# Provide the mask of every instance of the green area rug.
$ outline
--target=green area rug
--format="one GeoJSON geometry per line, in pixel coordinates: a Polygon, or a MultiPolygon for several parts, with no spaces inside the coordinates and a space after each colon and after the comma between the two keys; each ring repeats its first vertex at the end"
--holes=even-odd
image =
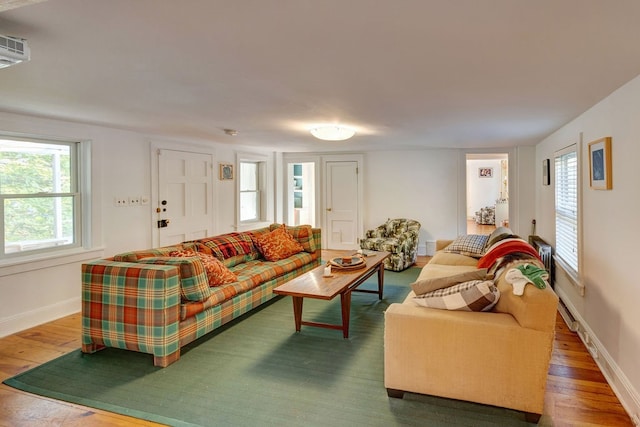
{"type": "MultiPolygon", "coordinates": [[[[383,314],[390,303],[403,301],[410,289],[408,285],[418,276],[419,268],[411,268],[399,273],[386,271],[384,299],[380,301],[374,294],[353,293],[349,339],[344,340],[340,331],[303,326],[300,333],[295,332],[291,301],[289,297],[277,299],[185,347],[179,361],[164,369],[153,367],[151,355],[115,349],[107,349],[86,356],[78,350],[5,381],[10,386],[40,395],[175,426],[384,426],[403,425],[426,426],[463,426],[527,425],[523,414],[516,411],[435,397],[406,393],[404,399],[387,398],[383,380],[383,314]]],[[[340,304],[338,297],[332,301],[304,300],[303,319],[321,322],[340,323],[340,304]]],[[[375,277],[362,286],[375,290],[375,277]]]]}

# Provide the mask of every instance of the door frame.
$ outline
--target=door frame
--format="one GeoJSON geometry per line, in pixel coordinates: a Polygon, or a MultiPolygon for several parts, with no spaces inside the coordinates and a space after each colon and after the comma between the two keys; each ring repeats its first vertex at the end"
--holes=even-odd
{"type": "MultiPolygon", "coordinates": [[[[149,214],[151,241],[151,247],[159,247],[159,235],[157,226],[157,222],[159,215],[156,210],[159,205],[159,150],[165,150],[180,151],[199,154],[210,155],[214,166],[216,161],[215,151],[211,148],[194,144],[183,143],[157,142],[150,142],[150,183],[151,191],[149,207],[149,214]]],[[[216,206],[214,206],[211,213],[210,224],[211,230],[217,231],[215,226],[216,224],[216,206]]],[[[212,189],[213,194],[211,196],[215,204],[217,192],[217,183],[214,177],[212,189]]]]}
{"type": "Polygon", "coordinates": [[[467,235],[467,177],[466,173],[467,169],[467,155],[472,154],[502,154],[507,153],[508,169],[509,197],[509,228],[512,230],[519,230],[518,205],[519,196],[517,191],[519,187],[517,180],[518,176],[517,169],[517,150],[511,148],[497,149],[464,149],[459,151],[459,161],[458,170],[459,174],[458,185],[458,216],[457,235],[467,235]]]}
{"type": "MultiPolygon", "coordinates": [[[[321,155],[321,169],[322,173],[320,182],[321,188],[321,210],[319,218],[322,225],[323,230],[328,230],[326,210],[325,204],[327,191],[326,187],[327,165],[328,162],[334,162],[347,161],[356,162],[357,166],[357,205],[356,232],[360,237],[356,238],[358,243],[364,235],[363,215],[364,187],[364,182],[363,178],[364,170],[364,156],[361,154],[336,154],[332,155],[321,155]]],[[[322,248],[328,248],[328,232],[322,232],[322,248]]]]}

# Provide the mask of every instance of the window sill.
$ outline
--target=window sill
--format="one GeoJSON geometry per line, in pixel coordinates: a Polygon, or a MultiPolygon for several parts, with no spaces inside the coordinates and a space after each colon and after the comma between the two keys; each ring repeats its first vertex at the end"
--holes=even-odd
{"type": "Polygon", "coordinates": [[[18,259],[12,259],[0,261],[0,277],[18,274],[30,271],[48,268],[73,263],[96,259],[102,257],[104,253],[104,248],[97,248],[89,249],[78,248],[57,252],[44,255],[42,254],[31,256],[22,257],[18,259]]]}
{"type": "Polygon", "coordinates": [[[572,285],[577,288],[581,296],[585,296],[585,286],[583,285],[575,271],[571,268],[569,268],[561,258],[554,256],[555,265],[561,269],[565,274],[569,280],[572,285]]]}

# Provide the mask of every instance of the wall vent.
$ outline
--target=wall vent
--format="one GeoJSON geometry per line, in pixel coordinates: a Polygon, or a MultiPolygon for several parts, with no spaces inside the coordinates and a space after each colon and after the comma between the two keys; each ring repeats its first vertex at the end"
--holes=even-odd
{"type": "Polygon", "coordinates": [[[24,39],[8,36],[0,35],[0,68],[8,67],[30,59],[30,50],[26,40],[24,39]]]}

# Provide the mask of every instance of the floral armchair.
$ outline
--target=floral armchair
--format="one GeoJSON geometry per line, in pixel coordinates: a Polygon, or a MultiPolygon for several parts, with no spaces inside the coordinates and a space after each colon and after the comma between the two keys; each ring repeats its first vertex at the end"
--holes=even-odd
{"type": "Polygon", "coordinates": [[[391,256],[384,261],[384,268],[388,270],[397,271],[402,271],[415,263],[417,255],[419,232],[421,225],[418,221],[401,218],[399,219],[390,219],[384,224],[373,230],[367,230],[365,238],[360,241],[360,247],[363,249],[391,252],[391,256]]]}

